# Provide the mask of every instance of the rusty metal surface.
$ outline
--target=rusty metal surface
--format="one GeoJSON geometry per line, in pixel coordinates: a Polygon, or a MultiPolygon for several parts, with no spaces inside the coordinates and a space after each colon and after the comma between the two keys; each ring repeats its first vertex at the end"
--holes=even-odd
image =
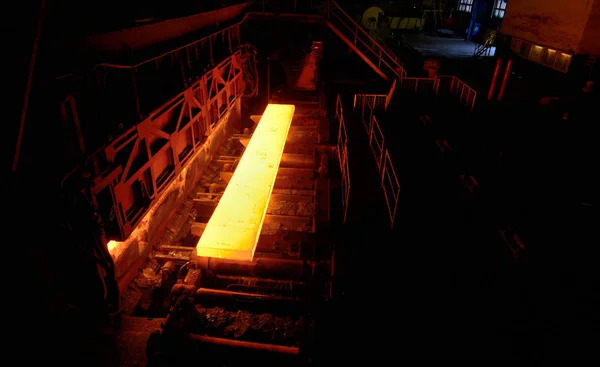
{"type": "Polygon", "coordinates": [[[106,52],[122,51],[124,45],[133,50],[138,50],[155,44],[182,37],[206,27],[217,26],[220,24],[239,17],[250,4],[250,2],[243,3],[212,11],[179,18],[166,20],[151,24],[144,25],[132,28],[109,32],[84,38],[81,43],[89,47],[106,52]]]}

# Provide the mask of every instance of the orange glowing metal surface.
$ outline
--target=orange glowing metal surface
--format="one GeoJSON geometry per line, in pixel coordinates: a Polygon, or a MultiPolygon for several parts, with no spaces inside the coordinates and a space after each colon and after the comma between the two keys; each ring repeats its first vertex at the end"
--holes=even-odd
{"type": "Polygon", "coordinates": [[[199,256],[246,261],[252,261],[260,234],[277,174],[285,143],[295,109],[295,105],[269,104],[259,122],[219,203],[209,221],[196,247],[196,254],[199,256]]]}

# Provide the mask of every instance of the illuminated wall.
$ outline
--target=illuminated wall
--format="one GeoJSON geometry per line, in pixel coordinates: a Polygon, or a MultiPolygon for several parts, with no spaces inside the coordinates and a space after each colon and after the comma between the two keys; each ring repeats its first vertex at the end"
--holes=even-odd
{"type": "Polygon", "coordinates": [[[501,26],[502,33],[528,41],[536,45],[544,46],[570,53],[579,53],[580,46],[592,7],[597,7],[600,0],[510,0],[507,4],[506,14],[501,26]]]}

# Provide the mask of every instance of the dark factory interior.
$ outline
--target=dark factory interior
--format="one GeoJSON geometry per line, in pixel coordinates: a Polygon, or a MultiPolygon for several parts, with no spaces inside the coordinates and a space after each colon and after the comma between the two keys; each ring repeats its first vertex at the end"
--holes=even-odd
{"type": "Polygon", "coordinates": [[[8,338],[15,342],[16,365],[127,367],[206,366],[459,365],[496,366],[597,366],[600,362],[600,228],[595,204],[597,191],[600,57],[600,0],[255,0],[116,1],[30,0],[5,13],[4,77],[7,146],[2,187],[8,200],[5,235],[22,265],[15,267],[17,297],[7,295],[10,323],[8,338]]]}

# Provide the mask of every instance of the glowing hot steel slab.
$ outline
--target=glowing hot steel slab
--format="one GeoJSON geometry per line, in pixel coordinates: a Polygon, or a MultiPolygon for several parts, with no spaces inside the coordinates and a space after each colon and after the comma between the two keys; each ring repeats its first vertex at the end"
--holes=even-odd
{"type": "Polygon", "coordinates": [[[277,174],[285,143],[295,109],[295,105],[269,104],[259,122],[219,203],[209,221],[196,247],[196,254],[200,256],[247,261],[252,261],[277,174]]]}

